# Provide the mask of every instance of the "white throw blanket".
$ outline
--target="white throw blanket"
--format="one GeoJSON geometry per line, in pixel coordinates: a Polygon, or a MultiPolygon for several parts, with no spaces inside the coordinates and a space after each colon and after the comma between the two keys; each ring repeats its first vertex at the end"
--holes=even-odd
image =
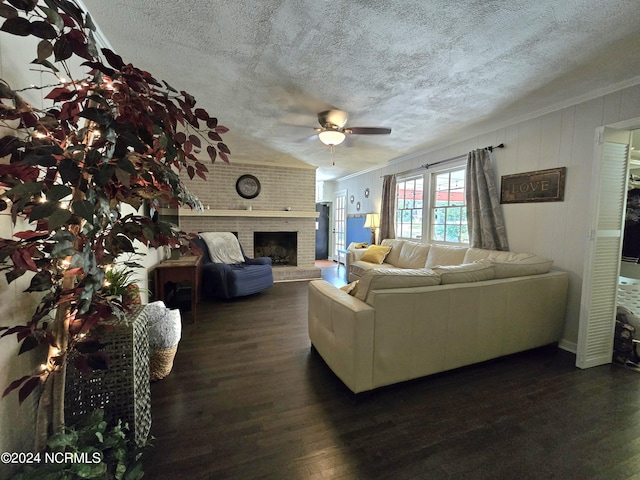
{"type": "Polygon", "coordinates": [[[166,349],[171,348],[178,344],[181,337],[181,318],[179,310],[169,310],[161,300],[147,304],[146,309],[148,320],[148,333],[149,345],[152,352],[159,349],[166,349]]]}
{"type": "Polygon", "coordinates": [[[199,234],[207,246],[211,260],[215,263],[223,263],[227,264],[244,263],[244,258],[237,238],[232,232],[206,232],[199,234]]]}

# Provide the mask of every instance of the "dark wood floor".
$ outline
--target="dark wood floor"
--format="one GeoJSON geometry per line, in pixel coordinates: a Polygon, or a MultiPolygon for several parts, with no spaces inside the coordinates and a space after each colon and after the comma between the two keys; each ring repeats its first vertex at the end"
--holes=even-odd
{"type": "MultiPolygon", "coordinates": [[[[307,282],[279,283],[266,292],[234,302],[205,302],[198,307],[198,325],[185,324],[172,375],[152,385],[152,433],[156,438],[146,461],[146,478],[155,479],[479,479],[640,479],[640,374],[610,365],[582,371],[574,367],[575,356],[560,350],[547,348],[378,390],[355,399],[310,347],[306,326],[307,282]]],[[[334,268],[324,273],[341,281],[334,268]]]]}

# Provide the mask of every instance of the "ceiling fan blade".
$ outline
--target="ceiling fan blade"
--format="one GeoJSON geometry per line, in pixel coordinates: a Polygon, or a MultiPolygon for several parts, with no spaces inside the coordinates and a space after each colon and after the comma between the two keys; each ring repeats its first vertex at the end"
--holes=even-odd
{"type": "Polygon", "coordinates": [[[349,127],[344,130],[347,130],[352,134],[391,134],[391,128],[373,127],[349,127]]]}

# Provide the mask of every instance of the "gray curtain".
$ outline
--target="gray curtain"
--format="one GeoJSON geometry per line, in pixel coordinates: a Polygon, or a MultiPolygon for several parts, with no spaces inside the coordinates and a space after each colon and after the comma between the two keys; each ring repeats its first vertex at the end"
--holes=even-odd
{"type": "Polygon", "coordinates": [[[385,175],[383,178],[381,210],[380,215],[380,222],[379,241],[386,239],[391,239],[395,238],[395,212],[396,190],[396,180],[395,175],[385,175]]]}
{"type": "Polygon", "coordinates": [[[509,249],[503,215],[490,157],[490,152],[485,149],[478,149],[468,153],[465,188],[466,192],[467,218],[471,247],[505,251],[509,249]]]}

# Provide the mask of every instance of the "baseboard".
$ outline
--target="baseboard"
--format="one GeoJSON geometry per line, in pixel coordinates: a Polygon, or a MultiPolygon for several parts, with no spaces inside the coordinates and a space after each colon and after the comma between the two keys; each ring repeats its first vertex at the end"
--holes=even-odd
{"type": "Polygon", "coordinates": [[[559,348],[574,354],[577,354],[577,343],[575,342],[569,341],[563,338],[558,344],[559,348]]]}

